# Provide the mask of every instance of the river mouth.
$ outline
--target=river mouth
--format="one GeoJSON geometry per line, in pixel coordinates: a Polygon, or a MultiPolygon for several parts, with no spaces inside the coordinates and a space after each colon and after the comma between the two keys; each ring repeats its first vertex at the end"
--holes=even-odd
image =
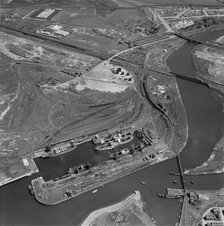
{"type": "MultiPolygon", "coordinates": [[[[32,179],[41,175],[39,174],[34,175],[4,186],[0,188],[0,225],[77,225],[92,211],[120,201],[134,190],[140,190],[145,207],[145,211],[156,219],[158,225],[173,225],[177,222],[181,205],[177,200],[170,200],[158,198],[158,193],[164,193],[167,187],[181,188],[180,178],[168,175],[170,171],[178,171],[178,168],[176,159],[172,159],[156,165],[151,166],[136,173],[99,188],[97,193],[93,194],[89,192],[55,206],[44,206],[35,201],[33,197],[29,195],[27,187],[32,179]],[[144,186],[139,183],[144,180],[147,184],[144,186]],[[176,185],[172,182],[177,179],[176,185]]],[[[221,101],[215,93],[204,86],[198,85],[186,80],[176,79],[186,111],[189,124],[189,138],[186,146],[181,155],[182,164],[184,168],[191,168],[201,164],[203,161],[207,160],[214,146],[224,132],[224,120],[221,101]]],[[[191,52],[195,46],[186,42],[184,46],[170,56],[168,60],[168,64],[172,71],[189,76],[194,76],[194,70],[191,52]]],[[[187,176],[187,188],[198,189],[220,189],[223,185],[223,174],[215,174],[217,175],[187,176]],[[193,185],[189,183],[192,178],[195,182],[193,185]]],[[[198,36],[201,40],[211,40],[223,35],[223,31],[219,30],[198,36]]]]}

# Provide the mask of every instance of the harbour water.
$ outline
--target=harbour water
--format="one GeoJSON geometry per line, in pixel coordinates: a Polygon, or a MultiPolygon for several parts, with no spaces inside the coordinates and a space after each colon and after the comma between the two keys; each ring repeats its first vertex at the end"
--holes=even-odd
{"type": "MultiPolygon", "coordinates": [[[[92,167],[107,160],[111,152],[107,151],[96,151],[94,150],[95,146],[92,141],[88,141],[77,146],[77,148],[68,153],[56,156],[52,158],[35,158],[34,160],[38,168],[40,173],[43,177],[45,181],[47,181],[64,175],[67,174],[69,167],[77,166],[81,164],[85,164],[90,163],[92,167]]],[[[137,146],[139,143],[139,139],[137,138],[135,133],[134,132],[133,140],[116,148],[114,148],[114,152],[125,148],[132,148],[133,146],[137,146]]]]}
{"type": "MultiPolygon", "coordinates": [[[[38,177],[40,173],[20,180],[7,185],[0,188],[0,225],[77,225],[92,211],[119,201],[123,199],[134,190],[140,190],[145,206],[145,211],[156,219],[158,225],[173,225],[177,222],[181,205],[177,200],[169,200],[156,197],[158,193],[164,193],[167,187],[181,188],[180,177],[168,175],[170,171],[178,171],[176,159],[172,159],[149,167],[134,174],[99,188],[97,193],[93,194],[89,192],[73,199],[55,206],[44,206],[35,201],[34,197],[29,195],[27,187],[32,179],[38,177]],[[140,181],[145,181],[147,185],[141,185],[140,181]],[[177,184],[173,184],[173,180],[177,180],[177,184]]],[[[189,168],[194,167],[200,164],[208,158],[215,144],[224,132],[224,118],[220,99],[211,91],[206,87],[184,80],[178,79],[177,81],[186,110],[189,123],[189,139],[186,146],[181,155],[182,164],[184,168],[189,168]]],[[[194,68],[192,62],[191,52],[195,45],[186,43],[182,48],[173,54],[168,60],[168,64],[174,72],[190,76],[194,76],[194,68]]],[[[220,189],[223,185],[223,174],[199,176],[187,176],[187,187],[195,189],[220,189]],[[190,184],[189,180],[194,180],[195,184],[190,184]]],[[[48,175],[60,171],[62,165],[64,170],[73,164],[72,158],[76,155],[70,154],[69,158],[61,156],[59,160],[58,157],[49,164],[42,165],[41,174],[48,175]]],[[[222,30],[200,35],[198,38],[205,40],[212,40],[224,34],[222,30]]],[[[80,158],[88,159],[87,152],[87,147],[84,145],[79,151],[80,158]],[[80,157],[85,154],[85,157],[80,157]]],[[[74,165],[76,160],[74,157],[74,165]]],[[[59,174],[63,173],[62,170],[59,174]]]]}

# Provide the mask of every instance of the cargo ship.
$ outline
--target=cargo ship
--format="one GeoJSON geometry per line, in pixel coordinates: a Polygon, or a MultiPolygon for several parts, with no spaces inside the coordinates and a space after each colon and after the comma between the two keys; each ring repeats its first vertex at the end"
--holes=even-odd
{"type": "Polygon", "coordinates": [[[119,133],[115,135],[110,137],[110,139],[108,139],[107,137],[106,142],[101,142],[100,144],[96,145],[95,150],[98,151],[110,150],[118,146],[129,142],[133,139],[133,135],[131,133],[125,134],[124,134],[119,133]]]}
{"type": "Polygon", "coordinates": [[[45,153],[40,157],[43,158],[48,158],[57,156],[68,152],[73,150],[77,148],[77,145],[75,145],[73,140],[69,141],[71,142],[67,142],[65,143],[59,144],[52,146],[47,146],[45,149],[45,153]]]}
{"type": "Polygon", "coordinates": [[[100,144],[104,144],[110,141],[112,137],[113,136],[108,134],[104,136],[97,135],[96,134],[92,140],[93,144],[97,144],[95,145],[100,144]]]}

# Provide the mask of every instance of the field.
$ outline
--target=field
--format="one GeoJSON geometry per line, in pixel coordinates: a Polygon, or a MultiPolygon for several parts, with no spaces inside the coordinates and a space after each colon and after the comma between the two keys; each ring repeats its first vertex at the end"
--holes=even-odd
{"type": "Polygon", "coordinates": [[[144,212],[143,207],[143,205],[139,191],[135,191],[134,194],[131,195],[124,200],[119,203],[92,212],[82,224],[82,226],[93,226],[109,225],[107,226],[118,224],[134,226],[153,226],[155,225],[148,215],[144,212]]]}
{"type": "MultiPolygon", "coordinates": [[[[118,0],[108,1],[110,0],[104,1],[100,0],[94,1],[88,0],[80,2],[81,1],[75,1],[67,0],[66,3],[71,5],[75,3],[80,5],[85,6],[93,5],[94,3],[99,6],[102,5],[110,7],[115,6],[127,7],[128,6],[139,6],[147,4],[152,4],[163,5],[168,4],[166,5],[174,4],[172,5],[190,4],[194,4],[215,5],[222,5],[222,0],[218,1],[214,0],[183,0],[185,1],[177,0],[118,0]]],[[[59,0],[54,0],[53,4],[51,0],[41,0],[35,1],[37,0],[32,0],[28,2],[32,4],[32,5],[47,4],[57,5],[61,5],[63,3],[59,0]]],[[[18,1],[12,0],[4,0],[2,4],[9,6],[15,6],[19,5],[20,6],[27,5],[27,0],[16,0],[18,1]]]]}
{"type": "MultiPolygon", "coordinates": [[[[47,28],[56,24],[64,28],[68,35],[59,35],[51,36],[52,39],[60,39],[61,42],[80,47],[110,53],[116,53],[132,45],[137,41],[149,38],[156,34],[164,33],[166,29],[161,21],[152,14],[153,8],[146,7],[151,4],[157,4],[163,6],[170,4],[173,5],[183,5],[182,9],[169,7],[165,9],[161,7],[155,10],[160,14],[159,11],[166,16],[175,15],[186,9],[183,7],[189,7],[190,2],[177,0],[168,2],[162,1],[143,1],[127,0],[122,2],[118,0],[114,1],[104,1],[100,0],[96,1],[86,0],[84,1],[71,1],[61,2],[55,1],[52,3],[45,1],[44,5],[46,9],[57,10],[47,18],[36,18],[35,15],[43,11],[41,5],[42,1],[37,1],[31,2],[28,6],[19,8],[3,9],[2,13],[3,17],[1,23],[5,26],[40,35],[41,36],[47,36],[37,31],[43,30],[47,30],[47,28]],[[60,13],[54,18],[58,8],[60,13]],[[145,6],[141,9],[139,6],[145,6]]],[[[186,31],[191,31],[202,27],[206,27],[223,22],[223,19],[221,18],[210,19],[205,22],[201,22],[201,19],[194,18],[195,25],[180,29],[186,31]]],[[[200,10],[191,10],[190,7],[186,14],[182,19],[191,15],[198,15],[205,14],[200,10]]],[[[197,0],[194,4],[201,4],[205,5],[209,3],[213,6],[215,2],[212,1],[206,2],[197,0]]],[[[17,2],[11,1],[8,5],[16,6],[17,2]]],[[[22,1],[18,4],[22,5],[26,3],[22,1]]],[[[223,3],[217,2],[215,3],[219,5],[223,3]]]]}
{"type": "Polygon", "coordinates": [[[224,57],[223,52],[220,48],[220,50],[211,48],[205,48],[207,47],[203,48],[199,48],[201,49],[195,51],[194,56],[195,54],[195,61],[197,65],[199,61],[200,62],[207,62],[209,63],[205,65],[207,66],[203,66],[202,69],[206,70],[207,73],[204,75],[205,77],[200,73],[200,70],[198,70],[198,76],[203,79],[206,78],[213,82],[223,84],[224,80],[223,71],[224,73],[224,57]]]}
{"type": "MultiPolygon", "coordinates": [[[[1,22],[3,25],[32,33],[41,35],[39,31],[56,24],[63,27],[70,35],[58,37],[61,41],[61,42],[90,49],[98,50],[108,52],[116,52],[127,47],[128,43],[140,39],[148,37],[160,31],[160,27],[150,18],[148,17],[143,9],[133,8],[124,8],[126,9],[119,8],[112,2],[108,3],[92,2],[86,8],[75,4],[74,7],[66,5],[60,7],[62,10],[59,15],[54,18],[34,18],[36,14],[42,13],[42,8],[36,7],[33,5],[29,5],[29,7],[17,9],[4,10],[3,17],[1,22]]],[[[50,4],[47,9],[57,9],[59,6],[55,8],[50,4]]],[[[79,3],[85,5],[85,0],[79,3]]]]}

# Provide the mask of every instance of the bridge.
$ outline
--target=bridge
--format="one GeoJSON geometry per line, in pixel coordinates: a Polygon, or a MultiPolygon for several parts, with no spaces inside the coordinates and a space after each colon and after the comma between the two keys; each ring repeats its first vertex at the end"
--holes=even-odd
{"type": "Polygon", "coordinates": [[[198,40],[194,38],[190,38],[181,34],[182,33],[173,33],[174,35],[189,42],[197,44],[203,44],[206,42],[202,43],[204,42],[198,40]]]}
{"type": "Polygon", "coordinates": [[[209,42],[218,46],[224,46],[224,44],[214,41],[211,41],[209,42]]]}
{"type": "Polygon", "coordinates": [[[180,154],[178,153],[176,158],[177,158],[178,165],[180,173],[180,175],[182,186],[184,190],[185,194],[186,192],[186,183],[185,182],[183,170],[180,158],[180,154]]]}
{"type": "Polygon", "coordinates": [[[204,85],[208,87],[208,84],[207,83],[202,81],[198,79],[193,77],[189,77],[184,75],[178,74],[174,72],[168,72],[178,78],[186,80],[192,82],[202,85],[204,85]]]}
{"type": "Polygon", "coordinates": [[[210,41],[202,41],[195,38],[185,36],[180,33],[172,33],[176,36],[189,42],[195,44],[200,45],[202,45],[200,44],[205,45],[209,47],[216,48],[220,49],[220,48],[224,50],[224,45],[216,42],[210,41]]]}
{"type": "Polygon", "coordinates": [[[170,77],[174,77],[178,78],[192,82],[202,85],[204,85],[208,87],[208,84],[207,83],[200,80],[194,77],[190,77],[185,75],[182,75],[174,72],[168,71],[170,72],[166,72],[154,69],[148,69],[146,70],[162,74],[170,77]]]}

